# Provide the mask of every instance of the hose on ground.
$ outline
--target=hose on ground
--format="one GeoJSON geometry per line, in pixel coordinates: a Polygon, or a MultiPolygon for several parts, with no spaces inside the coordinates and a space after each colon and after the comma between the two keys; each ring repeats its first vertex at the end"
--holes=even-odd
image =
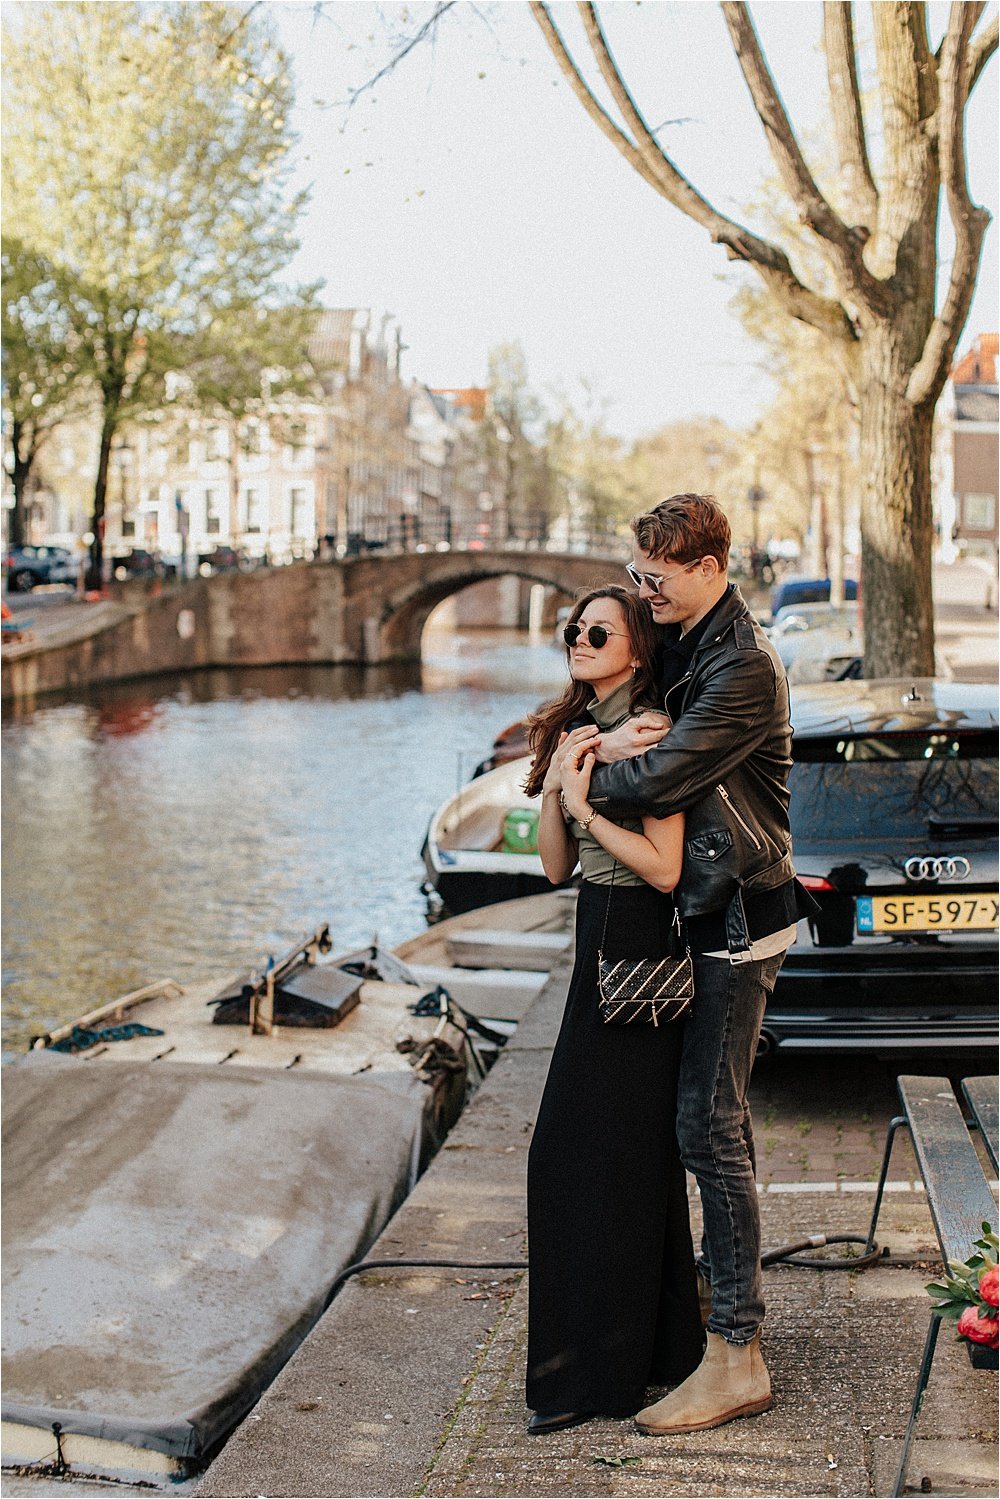
{"type": "Polygon", "coordinates": [[[803,1239],[764,1253],[761,1257],[762,1267],[780,1263],[820,1270],[857,1270],[870,1267],[883,1257],[885,1251],[867,1236],[856,1234],[814,1234],[803,1239]],[[807,1252],[828,1245],[843,1243],[861,1244],[865,1246],[866,1252],[860,1255],[837,1257],[813,1257],[807,1252]]]}
{"type": "MultiPolygon", "coordinates": [[[[763,1268],[779,1263],[821,1270],[856,1270],[868,1268],[883,1257],[884,1252],[878,1244],[859,1234],[815,1234],[763,1253],[760,1261],[763,1268]],[[866,1246],[866,1253],[855,1256],[816,1258],[808,1253],[829,1244],[852,1243],[866,1246]]],[[[391,1259],[366,1259],[348,1266],[337,1275],[327,1294],[326,1305],[330,1304],[347,1280],[364,1271],[394,1268],[431,1268],[481,1270],[529,1270],[529,1262],[525,1259],[490,1262],[417,1258],[395,1258],[391,1259]]]]}

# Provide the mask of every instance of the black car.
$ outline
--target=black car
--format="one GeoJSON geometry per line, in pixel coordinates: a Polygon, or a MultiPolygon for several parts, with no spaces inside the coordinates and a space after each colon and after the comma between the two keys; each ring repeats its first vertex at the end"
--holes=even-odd
{"type": "Polygon", "coordinates": [[[933,680],[860,680],[792,688],[793,761],[790,783],[794,858],[799,877],[820,906],[814,918],[800,924],[797,942],[789,951],[765,1015],[762,1049],[834,1050],[885,1054],[983,1050],[997,1043],[998,799],[998,719],[995,687],[933,680]]]}
{"type": "Polygon", "coordinates": [[[27,545],[10,548],[6,556],[7,580],[8,589],[15,592],[27,592],[37,586],[56,584],[76,584],[77,566],[70,551],[65,548],[49,545],[27,545]]]}

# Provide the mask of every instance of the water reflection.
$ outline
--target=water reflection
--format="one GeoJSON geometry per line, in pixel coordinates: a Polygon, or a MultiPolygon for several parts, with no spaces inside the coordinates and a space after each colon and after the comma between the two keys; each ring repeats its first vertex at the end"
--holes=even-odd
{"type": "Polygon", "coordinates": [[[4,1045],[20,1046],[29,1035],[154,979],[170,975],[181,982],[256,964],[268,952],[279,952],[320,920],[331,920],[338,947],[367,942],[374,930],[390,945],[420,929],[424,916],[419,849],[431,812],[487,753],[496,732],[557,689],[563,680],[564,658],[548,644],[511,632],[427,635],[424,665],[378,668],[323,667],[214,670],[119,685],[4,713],[4,1045]]]}

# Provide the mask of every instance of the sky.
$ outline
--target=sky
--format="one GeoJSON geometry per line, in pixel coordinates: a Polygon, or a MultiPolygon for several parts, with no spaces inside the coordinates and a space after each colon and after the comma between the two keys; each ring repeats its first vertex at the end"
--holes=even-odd
{"type": "MultiPolygon", "coordinates": [[[[311,185],[311,203],[298,229],[302,243],[286,278],[325,281],[325,305],[370,307],[399,318],[405,343],[404,374],[439,387],[485,384],[489,349],[517,339],[526,353],[531,383],[555,403],[562,394],[629,440],[675,419],[714,414],[736,426],[752,424],[766,404],[771,387],[760,349],[745,336],[728,304],[749,270],[733,266],[700,228],[652,191],[597,129],[564,82],[525,3],[461,3],[440,20],[433,44],[425,42],[347,109],[345,101],[393,55],[391,21],[397,25],[405,7],[336,0],[323,6],[280,0],[269,5],[296,74],[297,185],[311,185]]],[[[599,8],[614,52],[638,102],[676,163],[720,210],[742,220],[748,203],[766,199],[770,160],[717,5],[706,0],[612,0],[599,8]]],[[[820,5],[812,0],[766,0],[751,7],[773,73],[807,153],[821,140],[826,104],[820,5]]],[[[997,215],[997,62],[995,58],[973,96],[968,122],[970,183],[974,197],[997,215]]],[[[997,228],[990,228],[977,295],[959,350],[979,331],[997,328],[997,228]]],[[[577,36],[576,6],[561,2],[553,9],[567,39],[577,36]]],[[[406,7],[410,34],[433,10],[420,3],[406,7]]],[[[943,25],[945,5],[931,5],[931,29],[943,25]]]]}

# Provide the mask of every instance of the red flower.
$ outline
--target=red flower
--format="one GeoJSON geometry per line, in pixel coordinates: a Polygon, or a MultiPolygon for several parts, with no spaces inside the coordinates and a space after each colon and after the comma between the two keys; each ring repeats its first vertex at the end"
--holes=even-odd
{"type": "Polygon", "coordinates": [[[995,1318],[981,1317],[977,1306],[970,1305],[960,1315],[957,1326],[959,1335],[967,1338],[971,1341],[995,1348],[998,1346],[998,1322],[995,1318]]]}
{"type": "Polygon", "coordinates": [[[993,1307],[998,1307],[998,1265],[993,1265],[984,1270],[979,1280],[978,1287],[978,1292],[981,1299],[993,1307]]]}

